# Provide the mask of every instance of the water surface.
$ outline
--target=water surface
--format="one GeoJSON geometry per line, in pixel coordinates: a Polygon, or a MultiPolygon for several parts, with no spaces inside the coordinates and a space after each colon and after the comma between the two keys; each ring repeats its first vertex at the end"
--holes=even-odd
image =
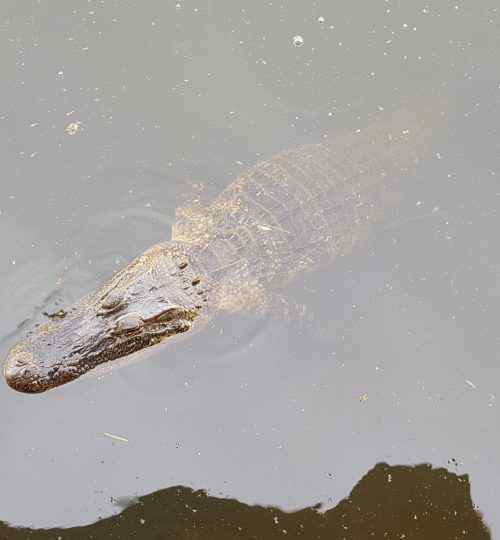
{"type": "Polygon", "coordinates": [[[48,3],[5,2],[2,26],[2,69],[0,242],[1,356],[37,322],[96,287],[149,245],[168,239],[177,201],[189,180],[203,180],[208,201],[259,157],[363,126],[372,113],[440,91],[447,96],[446,120],[412,175],[413,181],[385,222],[346,257],[299,279],[281,293],[294,305],[305,305],[306,316],[285,318],[279,308],[260,320],[222,313],[206,331],[159,348],[146,360],[98,378],[89,378],[41,395],[25,396],[0,385],[2,420],[0,519],[19,526],[66,527],[90,523],[119,511],[114,501],[181,485],[251,504],[268,505],[289,511],[320,503],[332,509],[377,462],[405,465],[428,463],[470,477],[472,499],[494,534],[500,532],[497,497],[500,472],[499,351],[498,147],[499,133],[498,9],[495,3],[343,2],[148,2],[55,2],[48,3]]]}

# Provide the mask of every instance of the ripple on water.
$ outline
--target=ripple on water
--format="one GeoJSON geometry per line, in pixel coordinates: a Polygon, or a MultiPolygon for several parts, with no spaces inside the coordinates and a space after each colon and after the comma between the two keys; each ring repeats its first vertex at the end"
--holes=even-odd
{"type": "Polygon", "coordinates": [[[92,212],[88,207],[85,214],[73,216],[70,220],[55,225],[52,230],[32,231],[33,245],[12,268],[8,277],[12,283],[11,292],[5,299],[5,312],[9,314],[9,323],[2,328],[2,341],[6,340],[10,344],[21,338],[36,325],[47,321],[47,313],[54,313],[67,306],[83,295],[97,288],[151,245],[169,239],[174,209],[165,203],[152,201],[145,193],[144,198],[135,197],[131,200],[117,201],[112,205],[92,212]]]}

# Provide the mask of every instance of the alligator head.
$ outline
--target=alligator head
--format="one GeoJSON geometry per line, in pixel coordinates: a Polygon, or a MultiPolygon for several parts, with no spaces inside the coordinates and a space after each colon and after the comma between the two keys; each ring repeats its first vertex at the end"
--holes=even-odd
{"type": "Polygon", "coordinates": [[[49,323],[40,326],[13,347],[7,358],[4,369],[6,380],[11,387],[19,391],[33,393],[45,391],[78,378],[100,364],[114,360],[155,344],[170,336],[187,331],[197,316],[206,298],[207,287],[182,254],[168,243],[155,245],[133,261],[98,291],[85,296],[66,309],[54,315],[49,323]]]}

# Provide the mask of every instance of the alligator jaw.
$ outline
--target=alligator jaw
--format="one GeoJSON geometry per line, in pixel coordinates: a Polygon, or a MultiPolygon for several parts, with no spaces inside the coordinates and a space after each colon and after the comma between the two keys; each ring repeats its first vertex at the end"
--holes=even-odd
{"type": "Polygon", "coordinates": [[[98,332],[91,336],[86,336],[86,341],[82,344],[74,331],[67,332],[65,322],[58,321],[39,328],[20,342],[10,351],[4,366],[5,378],[10,387],[18,391],[28,393],[40,393],[74,380],[87,373],[100,364],[114,360],[158,343],[170,336],[187,331],[191,326],[195,314],[184,313],[183,317],[165,326],[152,326],[147,331],[137,332],[132,331],[121,333],[98,332]]]}

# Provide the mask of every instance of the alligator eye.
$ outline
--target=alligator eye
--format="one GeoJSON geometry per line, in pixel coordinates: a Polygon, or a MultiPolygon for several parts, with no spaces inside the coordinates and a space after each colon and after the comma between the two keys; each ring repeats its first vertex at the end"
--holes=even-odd
{"type": "Polygon", "coordinates": [[[144,323],[141,317],[136,313],[129,313],[122,316],[116,321],[115,332],[119,333],[134,330],[144,325],[144,323]]]}
{"type": "Polygon", "coordinates": [[[101,307],[106,310],[113,309],[119,305],[123,297],[122,292],[117,289],[113,289],[105,296],[101,303],[101,307]]]}

